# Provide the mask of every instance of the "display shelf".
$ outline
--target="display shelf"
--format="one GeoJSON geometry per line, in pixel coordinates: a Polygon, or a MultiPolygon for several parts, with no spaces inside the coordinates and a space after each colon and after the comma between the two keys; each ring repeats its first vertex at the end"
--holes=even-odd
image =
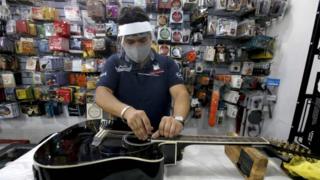
{"type": "Polygon", "coordinates": [[[5,51],[0,51],[0,55],[15,55],[15,52],[5,51]]]}
{"type": "Polygon", "coordinates": [[[214,8],[209,8],[208,11],[208,15],[217,16],[232,18],[238,18],[246,16],[246,17],[251,16],[249,17],[254,16],[255,9],[247,9],[243,8],[238,11],[219,10],[213,9],[214,8]]]}
{"type": "Polygon", "coordinates": [[[74,54],[81,54],[85,51],[81,50],[69,50],[69,53],[74,54]]]}
{"type": "Polygon", "coordinates": [[[18,100],[5,100],[5,102],[0,102],[0,104],[5,103],[15,103],[20,101],[18,100]]]}
{"type": "Polygon", "coordinates": [[[243,107],[245,106],[240,105],[242,104],[234,103],[224,100],[222,100],[224,103],[236,106],[243,107]]]}
{"type": "MultiPolygon", "coordinates": [[[[238,62],[242,64],[243,59],[235,61],[228,61],[229,54],[229,50],[232,49],[236,50],[241,48],[242,43],[252,40],[253,37],[245,36],[241,37],[205,35],[206,27],[208,24],[208,16],[217,16],[228,20],[229,19],[235,20],[238,22],[248,18],[263,22],[267,20],[267,17],[255,17],[255,10],[250,8],[250,10],[243,8],[236,12],[234,11],[216,10],[212,8],[204,8],[192,5],[188,8],[183,7],[183,24],[170,24],[170,19],[171,17],[167,18],[167,25],[173,28],[182,29],[182,28],[190,30],[191,34],[189,38],[190,41],[186,44],[171,42],[171,37],[169,41],[159,41],[157,42],[173,46],[178,46],[181,50],[182,58],[177,58],[175,59],[181,63],[181,71],[194,70],[197,64],[202,64],[205,70],[201,73],[194,73],[194,79],[196,79],[199,75],[204,74],[210,79],[210,82],[205,89],[212,89],[212,82],[214,75],[238,75],[246,78],[255,76],[247,76],[240,73],[242,71],[234,72],[230,72],[229,66],[234,62],[238,62]],[[202,58],[205,50],[201,50],[202,46],[215,46],[216,54],[218,50],[216,46],[217,44],[221,44],[225,48],[224,51],[226,62],[204,62],[202,58]],[[187,61],[185,55],[190,49],[194,49],[199,52],[195,63],[187,61]],[[200,40],[195,43],[191,41],[197,38],[194,34],[197,33],[202,33],[203,40],[200,40]],[[198,17],[195,17],[197,7],[201,12],[198,17]]],[[[170,9],[166,10],[156,9],[157,2],[152,4],[147,4],[146,12],[150,15],[151,23],[155,26],[159,14],[166,14],[170,17],[170,9]]],[[[44,1],[40,5],[56,8],[59,13],[59,18],[64,19],[64,7],[70,4],[70,0],[61,0],[51,1],[44,1]]],[[[54,51],[47,53],[36,52],[40,56],[51,55],[56,56],[81,58],[84,62],[87,59],[83,57],[84,50],[70,50],[63,54],[57,55],[54,51]]],[[[222,30],[219,32],[227,32],[231,35],[235,35],[234,30],[237,30],[237,26],[227,29],[228,23],[221,21],[220,25],[226,30],[222,30]]],[[[66,71],[70,74],[71,73],[83,74],[84,76],[97,75],[101,74],[99,72],[66,71]]],[[[92,22],[89,17],[88,19],[93,28],[96,23],[106,23],[111,20],[116,21],[118,18],[107,18],[102,21],[92,22]]],[[[105,58],[113,51],[108,51],[96,52],[96,58],[105,58]]],[[[83,26],[81,36],[72,36],[69,38],[76,38],[81,40],[94,39],[84,37],[84,28],[83,26]]],[[[113,42],[117,42],[117,35],[110,36],[96,37],[97,38],[107,38],[113,42]]],[[[86,1],[77,0],[81,10],[86,10],[86,1]]],[[[39,25],[46,23],[51,23],[54,21],[33,20],[34,24],[39,25]]],[[[54,86],[42,84],[34,85],[30,84],[32,86],[54,88],[58,88],[61,86],[54,86]]],[[[187,79],[185,82],[197,89],[197,81],[191,82],[187,79]]],[[[12,3],[14,7],[21,7],[26,8],[25,5],[21,5],[16,3],[12,3]]],[[[134,5],[133,1],[124,2],[120,5],[125,5],[130,4],[134,5]]],[[[29,37],[25,35],[13,35],[17,38],[22,37],[29,37]]],[[[79,25],[84,26],[82,22],[71,22],[79,25]]],[[[39,40],[42,38],[29,36],[35,40],[39,40]]],[[[202,108],[207,109],[209,105],[205,104],[202,108]]],[[[30,72],[45,73],[40,71],[25,71],[30,72]]],[[[17,55],[18,58],[20,56],[29,57],[24,55],[17,55]]],[[[40,6],[38,4],[28,6],[40,6]]],[[[246,59],[246,61],[257,62],[246,59]]],[[[197,97],[194,93],[192,97],[197,97]]],[[[112,25],[107,27],[114,28],[112,25]]],[[[45,37],[43,39],[47,39],[50,37],[45,37]]],[[[91,35],[90,31],[86,31],[91,35]]],[[[59,72],[57,71],[49,71],[52,72],[59,72]]],[[[18,72],[24,72],[23,70],[18,72]]]]}
{"type": "Polygon", "coordinates": [[[203,37],[210,39],[214,39],[229,40],[235,40],[244,41],[249,40],[255,37],[253,36],[244,36],[240,37],[236,36],[222,36],[210,35],[206,35],[203,37]]]}
{"type": "Polygon", "coordinates": [[[17,6],[22,4],[23,5],[30,5],[31,6],[37,4],[27,0],[6,0],[9,5],[11,6],[12,5],[16,5],[17,6]]]}

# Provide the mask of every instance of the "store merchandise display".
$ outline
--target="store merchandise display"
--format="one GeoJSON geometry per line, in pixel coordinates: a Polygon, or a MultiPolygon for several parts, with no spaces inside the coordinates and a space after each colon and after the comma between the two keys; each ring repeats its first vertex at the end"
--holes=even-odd
{"type": "MultiPolygon", "coordinates": [[[[217,0],[205,1],[178,0],[164,1],[148,1],[142,4],[137,1],[128,2],[118,1],[93,0],[64,2],[32,0],[22,3],[10,1],[0,7],[6,9],[1,16],[0,60],[1,78],[1,92],[6,92],[1,96],[4,100],[3,105],[13,103],[32,107],[35,103],[40,109],[44,109],[44,113],[30,113],[34,115],[46,115],[50,117],[61,114],[61,106],[68,106],[69,115],[86,115],[91,119],[95,117],[100,118],[100,112],[94,104],[94,92],[104,61],[113,53],[117,52],[116,44],[117,30],[117,18],[122,7],[134,5],[138,5],[147,12],[154,27],[154,44],[153,49],[161,55],[170,56],[179,66],[192,99],[191,113],[193,118],[211,119],[209,125],[213,127],[224,122],[226,118],[236,119],[235,124],[239,124],[240,114],[247,106],[243,101],[248,91],[260,91],[267,92],[263,88],[269,74],[275,39],[265,33],[269,23],[284,15],[288,3],[284,0],[256,0],[236,1],[232,0],[224,1],[217,0]],[[236,92],[240,95],[237,101],[228,98],[229,92],[236,92]],[[210,112],[210,117],[206,117],[204,113],[207,108],[210,112]],[[212,104],[212,97],[217,97],[217,102],[212,104]],[[95,109],[90,113],[85,113],[86,109],[95,109]],[[203,78],[207,80],[199,82],[203,78]]],[[[8,117],[0,116],[3,119],[8,117]]],[[[20,111],[24,113],[29,111],[20,111]]]]}

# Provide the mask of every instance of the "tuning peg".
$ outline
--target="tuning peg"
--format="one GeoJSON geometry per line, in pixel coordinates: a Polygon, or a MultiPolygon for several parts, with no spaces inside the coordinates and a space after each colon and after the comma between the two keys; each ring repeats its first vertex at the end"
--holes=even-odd
{"type": "Polygon", "coordinates": [[[289,153],[285,152],[281,152],[281,154],[283,157],[290,158],[289,153]]]}
{"type": "Polygon", "coordinates": [[[305,152],[306,154],[306,149],[305,148],[301,148],[300,151],[300,153],[304,154],[305,152]]]}
{"type": "Polygon", "coordinates": [[[277,140],[273,138],[268,139],[268,141],[273,145],[278,147],[278,143],[279,144],[277,140]]]}
{"type": "Polygon", "coordinates": [[[281,144],[282,145],[280,141],[276,140],[275,140],[271,142],[273,143],[272,144],[279,148],[281,148],[281,144]]]}
{"type": "Polygon", "coordinates": [[[288,149],[290,145],[289,143],[284,143],[283,147],[284,149],[288,149]]]}
{"type": "Polygon", "coordinates": [[[300,145],[297,144],[294,150],[296,152],[300,152],[300,145]]]}
{"type": "Polygon", "coordinates": [[[309,157],[307,157],[306,160],[312,163],[313,161],[313,159],[309,157]]]}
{"type": "Polygon", "coordinates": [[[294,156],[292,153],[289,153],[288,156],[291,160],[294,156]]]}
{"type": "Polygon", "coordinates": [[[307,151],[307,154],[311,154],[311,150],[309,148],[307,151]]]}
{"type": "Polygon", "coordinates": [[[292,144],[289,144],[288,148],[290,151],[294,151],[294,150],[296,146],[293,142],[292,144]]]}
{"type": "Polygon", "coordinates": [[[285,148],[283,147],[287,144],[286,143],[285,141],[280,141],[282,149],[283,148],[285,148]]]}

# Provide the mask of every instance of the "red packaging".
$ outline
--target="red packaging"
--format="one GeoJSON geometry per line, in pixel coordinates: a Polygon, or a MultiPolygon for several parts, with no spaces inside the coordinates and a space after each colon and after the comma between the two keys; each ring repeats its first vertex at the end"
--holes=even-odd
{"type": "Polygon", "coordinates": [[[69,51],[69,40],[65,38],[61,37],[54,36],[49,38],[49,49],[52,51],[69,51]]]}
{"type": "Polygon", "coordinates": [[[70,24],[65,21],[55,21],[54,24],[55,35],[58,36],[62,37],[66,37],[66,38],[70,37],[70,24]]]}
{"type": "Polygon", "coordinates": [[[27,34],[29,33],[28,28],[28,24],[26,20],[17,20],[16,23],[16,32],[22,34],[27,34]]]}
{"type": "Polygon", "coordinates": [[[82,87],[86,87],[87,85],[87,78],[85,74],[77,73],[71,73],[69,76],[69,83],[70,85],[74,85],[82,87]]]}
{"type": "Polygon", "coordinates": [[[78,85],[81,87],[86,87],[87,85],[87,80],[86,75],[82,74],[81,74],[77,77],[78,85]]]}
{"type": "Polygon", "coordinates": [[[66,103],[70,103],[72,100],[72,92],[71,88],[62,88],[58,90],[57,89],[57,93],[59,102],[66,103]]]}
{"type": "Polygon", "coordinates": [[[76,77],[74,73],[70,73],[69,76],[68,80],[69,78],[69,84],[72,85],[76,85],[76,77]]]}
{"type": "Polygon", "coordinates": [[[191,63],[195,62],[197,57],[197,55],[196,51],[192,50],[193,51],[189,51],[186,55],[187,62],[188,61],[191,63]]]}

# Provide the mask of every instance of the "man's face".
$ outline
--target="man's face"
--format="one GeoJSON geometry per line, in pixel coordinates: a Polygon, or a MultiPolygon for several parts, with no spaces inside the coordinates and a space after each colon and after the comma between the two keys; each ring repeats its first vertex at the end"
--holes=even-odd
{"type": "Polygon", "coordinates": [[[127,56],[133,61],[137,63],[141,63],[145,61],[150,53],[152,42],[151,44],[152,41],[150,32],[146,33],[144,33],[132,35],[124,36],[121,43],[124,50],[127,56]]]}
{"type": "Polygon", "coordinates": [[[123,45],[127,47],[136,47],[143,46],[147,44],[151,44],[151,35],[148,33],[144,33],[146,34],[133,35],[129,35],[124,37],[123,41],[123,45]]]}

